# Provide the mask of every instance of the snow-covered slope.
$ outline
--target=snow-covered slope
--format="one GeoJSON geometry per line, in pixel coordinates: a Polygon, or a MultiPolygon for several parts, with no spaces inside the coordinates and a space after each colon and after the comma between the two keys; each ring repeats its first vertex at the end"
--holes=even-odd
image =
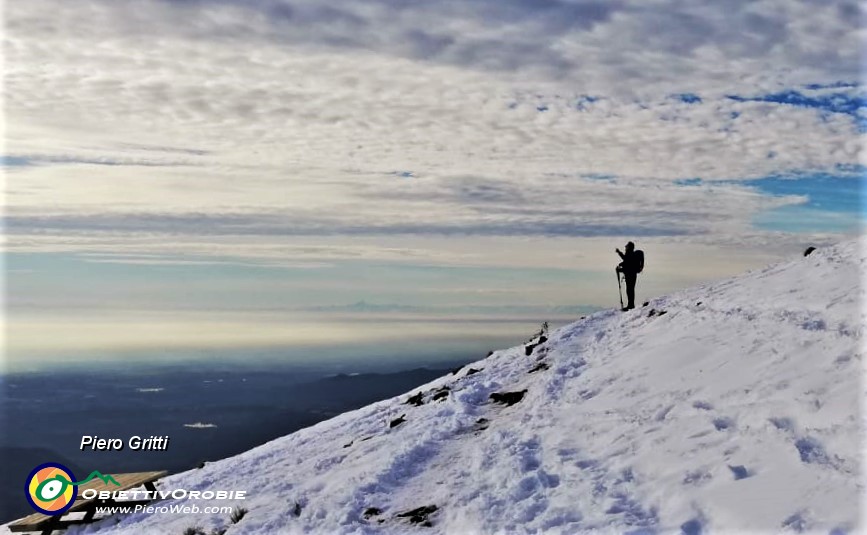
{"type": "Polygon", "coordinates": [[[231,525],[227,515],[134,515],[84,528],[102,533],[179,533],[193,525],[208,530],[229,526],[228,533],[580,533],[585,531],[659,533],[822,531],[857,532],[859,501],[862,490],[859,458],[862,435],[861,335],[865,320],[858,304],[863,296],[860,279],[867,260],[856,240],[738,277],[652,300],[648,306],[631,312],[603,311],[557,330],[528,357],[523,346],[503,350],[410,393],[348,413],[228,459],[165,479],[162,489],[247,489],[246,517],[231,525]],[[491,393],[527,390],[522,400],[509,407],[491,402],[491,393]],[[438,509],[415,523],[397,514],[432,504],[438,509]],[[423,393],[420,407],[405,403],[411,394],[423,393]],[[390,422],[405,414],[405,422],[391,429],[390,422]],[[548,368],[529,373],[542,362],[548,368]]]}

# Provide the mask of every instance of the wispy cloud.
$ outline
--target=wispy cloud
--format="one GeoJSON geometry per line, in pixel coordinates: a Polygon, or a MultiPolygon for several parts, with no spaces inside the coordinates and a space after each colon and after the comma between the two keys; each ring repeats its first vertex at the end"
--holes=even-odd
{"type": "Polygon", "coordinates": [[[633,235],[638,236],[672,236],[695,233],[683,223],[656,226],[651,222],[644,224],[620,222],[616,214],[606,213],[587,214],[567,213],[555,218],[542,210],[508,211],[500,218],[465,218],[461,221],[449,222],[434,221],[426,222],[381,221],[354,221],[311,216],[307,218],[266,214],[156,214],[152,213],[109,215],[56,215],[52,216],[10,215],[6,218],[7,229],[13,233],[35,233],[54,232],[62,234],[123,233],[157,233],[171,235],[183,234],[205,236],[330,236],[423,235],[428,234],[450,236],[561,236],[584,237],[633,235]],[[569,215],[573,215],[578,220],[570,220],[569,215]]]}

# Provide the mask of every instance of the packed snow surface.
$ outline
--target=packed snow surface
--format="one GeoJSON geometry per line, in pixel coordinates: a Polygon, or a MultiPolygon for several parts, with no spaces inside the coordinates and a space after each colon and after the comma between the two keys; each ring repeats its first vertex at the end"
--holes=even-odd
{"type": "Polygon", "coordinates": [[[602,311],[554,331],[528,355],[524,345],[500,351],[407,394],[344,414],[234,457],[164,479],[159,488],[196,490],[239,489],[248,491],[248,500],[227,503],[249,509],[236,525],[227,514],[133,514],[70,530],[103,533],[180,533],[196,525],[206,532],[228,526],[227,535],[246,533],[636,533],[857,532],[859,527],[861,416],[861,335],[865,320],[859,305],[865,258],[856,240],[741,276],[659,298],[631,312],[602,311]],[[515,393],[509,404],[492,402],[491,393],[515,393]]]}

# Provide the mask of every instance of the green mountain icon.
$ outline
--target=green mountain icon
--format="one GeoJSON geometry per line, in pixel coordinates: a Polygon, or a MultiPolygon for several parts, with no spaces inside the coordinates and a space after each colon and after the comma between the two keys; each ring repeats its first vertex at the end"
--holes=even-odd
{"type": "Polygon", "coordinates": [[[74,485],[83,485],[95,478],[100,479],[104,484],[112,483],[117,486],[121,485],[110,475],[105,475],[98,471],[93,471],[87,478],[81,481],[75,482],[74,485]]]}

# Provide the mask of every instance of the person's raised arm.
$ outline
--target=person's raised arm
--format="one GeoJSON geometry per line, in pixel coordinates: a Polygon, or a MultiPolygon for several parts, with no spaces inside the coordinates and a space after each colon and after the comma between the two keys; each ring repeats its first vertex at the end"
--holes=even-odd
{"type": "Polygon", "coordinates": [[[616,251],[618,255],[619,255],[622,260],[625,260],[625,255],[618,249],[620,248],[616,248],[616,251]]]}

